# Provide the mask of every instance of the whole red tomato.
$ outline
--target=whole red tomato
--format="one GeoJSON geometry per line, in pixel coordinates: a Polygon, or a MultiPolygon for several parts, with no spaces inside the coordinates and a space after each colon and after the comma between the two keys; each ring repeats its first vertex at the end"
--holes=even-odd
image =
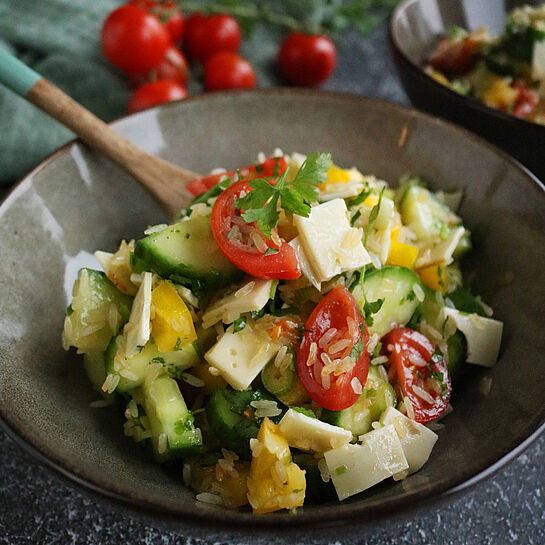
{"type": "Polygon", "coordinates": [[[246,88],[253,88],[256,84],[256,79],[255,72],[251,64],[238,54],[230,51],[222,51],[215,54],[206,61],[204,68],[204,73],[205,87],[207,91],[216,91],[229,89],[246,88]]]}
{"type": "Polygon", "coordinates": [[[139,87],[147,83],[158,80],[166,79],[176,81],[184,86],[189,78],[189,69],[187,61],[182,52],[178,50],[175,46],[170,46],[167,51],[164,59],[157,68],[146,74],[131,75],[130,79],[131,83],[134,87],[139,87]]]}
{"type": "Polygon", "coordinates": [[[106,58],[116,66],[130,74],[139,73],[145,73],[157,67],[162,61],[171,42],[169,34],[165,27],[156,17],[133,5],[124,5],[110,13],[103,26],[101,37],[102,48],[106,58]]]}
{"type": "Polygon", "coordinates": [[[221,14],[209,16],[204,16],[202,13],[196,12],[188,18],[186,25],[186,29],[184,37],[184,47],[187,54],[195,60],[203,63],[214,54],[223,51],[237,52],[240,47],[241,39],[241,30],[235,18],[221,14]]]}
{"type": "Polygon", "coordinates": [[[281,46],[278,57],[278,65],[281,75],[290,83],[302,86],[315,86],[327,80],[333,72],[336,64],[336,47],[328,37],[321,35],[311,35],[295,32],[287,36],[281,46]]]}
{"type": "Polygon", "coordinates": [[[183,35],[184,25],[184,17],[177,3],[173,0],[130,0],[130,4],[134,5],[156,16],[166,27],[174,43],[178,43],[181,39],[183,35]]]}
{"type": "Polygon", "coordinates": [[[128,104],[128,112],[132,113],[164,102],[186,98],[188,94],[184,86],[173,80],[160,80],[144,85],[136,90],[132,95],[128,104]]]}

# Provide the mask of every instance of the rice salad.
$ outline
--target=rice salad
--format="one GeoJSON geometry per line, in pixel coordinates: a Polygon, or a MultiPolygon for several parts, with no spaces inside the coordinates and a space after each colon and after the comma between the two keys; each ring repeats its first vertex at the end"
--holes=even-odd
{"type": "Polygon", "coordinates": [[[432,192],[420,177],[406,174],[394,188],[374,176],[334,164],[329,153],[285,154],[277,149],[269,158],[261,153],[255,164],[233,171],[218,170],[187,185],[195,199],[172,223],[149,227],[140,240],[122,241],[116,253],[98,251],[94,254],[103,270],[81,269],[73,287],[73,298],[67,309],[63,334],[63,348],[75,347],[82,356],[89,380],[103,397],[92,405],[121,407],[125,417],[124,432],[194,491],[198,501],[234,508],[249,505],[256,514],[345,499],[388,479],[400,480],[419,470],[430,457],[442,419],[449,411],[452,388],[473,364],[492,368],[498,357],[503,326],[484,302],[463,286],[459,260],[471,247],[470,234],[457,214],[461,193],[432,192]]]}

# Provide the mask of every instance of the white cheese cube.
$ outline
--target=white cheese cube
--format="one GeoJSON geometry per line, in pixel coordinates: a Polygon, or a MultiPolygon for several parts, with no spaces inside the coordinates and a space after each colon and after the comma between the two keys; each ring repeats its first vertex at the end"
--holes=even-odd
{"type": "Polygon", "coordinates": [[[212,348],[205,354],[205,358],[210,365],[216,368],[224,379],[236,390],[242,390],[246,389],[267,364],[278,352],[279,346],[256,332],[251,323],[247,323],[243,330],[233,333],[231,326],[212,348]]]}
{"type": "Polygon", "coordinates": [[[423,466],[428,459],[435,444],[438,438],[436,434],[425,426],[410,419],[393,407],[388,407],[381,416],[380,422],[385,425],[393,425],[400,440],[408,465],[408,471],[400,474],[394,474],[394,479],[397,480],[417,471],[423,466]]]}
{"type": "Polygon", "coordinates": [[[309,282],[319,290],[321,289],[321,282],[317,281],[316,275],[308,258],[300,242],[299,237],[296,237],[290,241],[289,244],[294,250],[297,255],[302,274],[307,278],[309,282]]]}
{"type": "Polygon", "coordinates": [[[152,272],[144,272],[142,276],[142,281],[133,301],[129,320],[124,328],[124,334],[126,338],[126,356],[131,357],[137,353],[139,347],[143,347],[148,341],[150,337],[151,303],[152,301],[152,272]]]}
{"type": "Polygon", "coordinates": [[[325,452],[324,457],[338,496],[341,501],[348,497],[363,491],[389,477],[407,470],[408,466],[400,441],[393,425],[389,425],[366,434],[362,437],[363,441],[361,445],[348,444],[336,449],[325,452]]]}
{"type": "Polygon", "coordinates": [[[335,199],[313,207],[308,218],[296,215],[294,217],[294,223],[298,231],[300,243],[316,276],[318,282],[325,281],[342,272],[357,269],[371,262],[370,258],[362,243],[360,231],[350,226],[348,218],[346,205],[344,199],[335,199]]]}
{"type": "Polygon", "coordinates": [[[279,424],[280,431],[286,439],[291,447],[307,451],[321,452],[340,447],[345,444],[349,443],[352,438],[352,433],[340,427],[329,424],[296,411],[289,409],[281,420],[279,424]]]}
{"type": "Polygon", "coordinates": [[[465,227],[459,227],[451,231],[451,232],[446,239],[441,241],[430,248],[422,249],[416,261],[415,268],[417,269],[434,265],[447,265],[452,262],[452,256],[460,240],[465,232],[465,227]]]}
{"type": "Polygon", "coordinates": [[[275,281],[254,278],[244,283],[238,290],[233,293],[229,294],[210,305],[203,315],[203,327],[208,328],[221,320],[225,323],[231,323],[237,319],[242,313],[250,312],[259,310],[264,307],[270,297],[275,281]]]}
{"type": "Polygon", "coordinates": [[[489,318],[482,317],[474,313],[470,314],[464,313],[455,309],[445,308],[444,312],[449,321],[452,320],[457,328],[465,335],[467,343],[467,362],[487,367],[493,367],[497,360],[500,348],[503,326],[502,322],[489,318]]]}
{"type": "Polygon", "coordinates": [[[545,80],[545,40],[536,40],[533,47],[532,62],[532,79],[536,81],[540,81],[545,80]]]}

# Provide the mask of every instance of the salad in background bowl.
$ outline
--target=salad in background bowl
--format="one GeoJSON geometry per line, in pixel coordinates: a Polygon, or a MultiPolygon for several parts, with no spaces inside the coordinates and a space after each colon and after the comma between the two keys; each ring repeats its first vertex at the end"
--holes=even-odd
{"type": "Polygon", "coordinates": [[[545,165],[536,150],[545,146],[545,129],[543,125],[543,78],[545,73],[543,17],[543,1],[515,2],[500,0],[484,0],[479,2],[446,0],[405,0],[396,9],[390,21],[390,44],[402,84],[412,103],[418,108],[451,120],[483,136],[518,159],[539,177],[545,177],[545,165]]]}

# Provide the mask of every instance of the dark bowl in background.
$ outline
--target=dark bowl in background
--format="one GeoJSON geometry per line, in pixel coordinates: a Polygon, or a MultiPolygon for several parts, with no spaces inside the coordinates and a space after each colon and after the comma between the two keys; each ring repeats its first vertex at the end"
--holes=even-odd
{"type": "Polygon", "coordinates": [[[522,451],[545,427],[545,340],[543,332],[545,249],[545,189],[533,176],[505,154],[470,133],[428,115],[393,104],[356,96],[316,91],[275,89],[263,91],[214,93],[138,113],[115,123],[114,128],[145,150],[201,173],[222,165],[230,169],[253,162],[259,151],[269,153],[279,145],[285,152],[330,150],[337,165],[353,166],[395,183],[403,173],[414,172],[429,180],[434,189],[461,188],[465,193],[460,213],[468,229],[489,232],[467,266],[466,283],[494,308],[495,316],[505,324],[500,360],[492,370],[476,368],[474,377],[453,392],[454,413],[448,415],[430,460],[419,472],[400,482],[388,481],[347,501],[305,506],[294,515],[284,512],[254,517],[248,510],[233,511],[196,502],[194,493],[183,486],[180,469],[170,472],[147,460],[131,440],[122,434],[123,417],[111,408],[93,409],[89,404],[98,398],[84,375],[81,356],[61,350],[61,335],[65,310],[78,267],[90,266],[94,249],[115,250],[121,238],[140,237],[146,226],[166,221],[164,213],[142,186],[102,155],[75,141],[60,149],[16,186],[0,208],[0,424],[24,449],[80,487],[157,523],[165,520],[194,531],[227,528],[256,537],[265,532],[298,542],[322,541],[326,526],[332,541],[421,504],[438,502],[492,474],[522,451]],[[482,392],[482,379],[489,382],[489,391],[482,392]]]}
{"type": "Polygon", "coordinates": [[[417,108],[452,121],[482,136],[518,159],[541,179],[545,179],[545,126],[518,118],[487,106],[476,99],[461,95],[442,85],[426,74],[423,69],[424,62],[433,49],[438,40],[452,24],[471,30],[486,26],[492,35],[499,35],[505,27],[506,14],[519,4],[541,4],[542,0],[515,2],[507,0],[405,0],[397,7],[390,21],[390,42],[396,66],[403,86],[413,105],[417,108]]]}

